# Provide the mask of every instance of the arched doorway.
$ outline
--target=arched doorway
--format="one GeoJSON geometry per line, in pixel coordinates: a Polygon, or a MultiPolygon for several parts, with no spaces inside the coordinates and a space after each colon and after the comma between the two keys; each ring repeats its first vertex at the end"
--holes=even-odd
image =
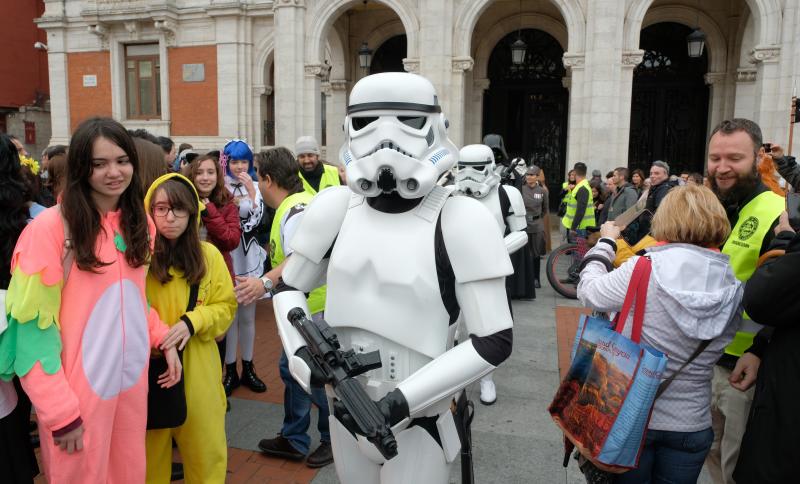
{"type": "Polygon", "coordinates": [[[642,62],[634,69],[628,163],[631,169],[640,168],[647,173],[652,162],[659,159],[668,162],[672,175],[684,170],[703,173],[708,114],[709,90],[704,80],[708,67],[708,59],[706,51],[701,58],[688,58],[686,38],[692,31],[688,26],[671,22],[664,22],[651,25],[641,31],[640,48],[645,51],[642,62]]]}
{"type": "Polygon", "coordinates": [[[568,107],[569,97],[568,91],[563,87],[562,80],[566,74],[562,59],[564,51],[556,39],[544,31],[536,29],[525,29],[506,35],[493,49],[488,63],[489,88],[484,95],[483,134],[494,133],[503,135],[507,152],[511,157],[522,156],[529,162],[533,162],[544,170],[550,193],[551,207],[557,207],[558,194],[565,168],[568,107]],[[522,66],[514,66],[511,60],[511,46],[520,37],[528,45],[522,66]]]}
{"type": "Polygon", "coordinates": [[[384,72],[405,72],[402,58],[406,57],[407,47],[407,39],[406,35],[398,35],[388,39],[378,47],[373,56],[370,66],[370,74],[374,74],[384,72]]]}

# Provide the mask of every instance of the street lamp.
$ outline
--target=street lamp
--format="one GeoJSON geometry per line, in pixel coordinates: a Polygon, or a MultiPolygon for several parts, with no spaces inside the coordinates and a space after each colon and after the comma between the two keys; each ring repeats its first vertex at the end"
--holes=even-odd
{"type": "Polygon", "coordinates": [[[702,56],[705,44],[706,35],[698,28],[691,33],[687,36],[687,40],[688,56],[691,58],[699,58],[702,56]]]}
{"type": "Polygon", "coordinates": [[[518,39],[511,45],[512,63],[515,66],[520,66],[524,63],[527,45],[521,38],[522,16],[522,0],[520,0],[519,5],[519,10],[520,26],[518,30],[518,39]]]}
{"type": "Polygon", "coordinates": [[[367,42],[363,42],[359,50],[358,49],[359,64],[361,68],[367,70],[370,68],[372,57],[373,52],[368,46],[367,42]]]}
{"type": "Polygon", "coordinates": [[[525,42],[519,37],[511,46],[512,61],[513,65],[518,66],[522,65],[524,63],[527,46],[525,42]]]}

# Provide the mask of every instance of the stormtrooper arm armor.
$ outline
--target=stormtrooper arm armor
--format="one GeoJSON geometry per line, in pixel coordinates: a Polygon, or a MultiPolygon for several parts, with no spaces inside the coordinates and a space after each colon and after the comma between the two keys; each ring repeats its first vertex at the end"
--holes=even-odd
{"type": "Polygon", "coordinates": [[[514,271],[502,240],[492,228],[497,226],[490,212],[478,202],[467,197],[450,198],[442,211],[442,234],[456,279],[456,296],[461,309],[461,314],[470,338],[436,358],[399,384],[398,388],[405,398],[411,415],[417,414],[429,406],[457,392],[493,370],[510,355],[512,342],[512,322],[505,291],[505,277],[514,271]],[[470,224],[465,224],[463,220],[471,220],[470,224]]]}
{"type": "Polygon", "coordinates": [[[521,193],[514,187],[506,185],[501,185],[499,189],[504,190],[507,194],[510,205],[510,213],[505,219],[506,226],[510,229],[510,233],[505,236],[504,240],[508,253],[512,254],[527,244],[528,236],[526,230],[527,226],[526,217],[526,211],[521,193]]]}
{"type": "Polygon", "coordinates": [[[305,211],[303,218],[292,240],[293,253],[288,259],[284,268],[282,278],[283,282],[276,287],[273,304],[279,335],[289,360],[289,371],[305,390],[310,393],[310,383],[311,371],[308,365],[297,353],[306,346],[305,341],[288,320],[288,312],[298,306],[310,317],[305,294],[325,283],[328,262],[327,257],[336,237],[347,210],[351,192],[347,187],[331,187],[316,195],[305,211]]]}

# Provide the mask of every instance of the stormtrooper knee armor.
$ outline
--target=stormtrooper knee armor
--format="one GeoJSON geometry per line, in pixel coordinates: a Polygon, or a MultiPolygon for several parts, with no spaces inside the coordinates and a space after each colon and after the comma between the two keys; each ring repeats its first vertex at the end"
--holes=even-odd
{"type": "MultiPolygon", "coordinates": [[[[458,193],[478,200],[493,214],[500,232],[504,235],[504,241],[509,255],[523,247],[527,242],[525,211],[524,203],[520,192],[513,186],[500,184],[500,177],[497,173],[493,151],[489,146],[482,144],[464,146],[459,153],[455,186],[458,193]]],[[[496,391],[491,372],[481,379],[481,404],[492,405],[496,400],[496,391]]]]}
{"type": "MultiPolygon", "coordinates": [[[[342,348],[360,352],[379,351],[383,366],[357,377],[371,399],[377,401],[396,438],[398,454],[389,460],[362,436],[340,423],[349,419],[340,405],[330,420],[335,467],[343,483],[445,483],[461,446],[449,406],[455,394],[491,371],[511,354],[512,322],[506,298],[504,279],[513,270],[495,219],[482,204],[467,197],[456,197],[435,182],[456,162],[457,149],[447,137],[446,124],[432,84],[421,76],[405,73],[384,73],[365,77],[353,87],[345,120],[346,141],[339,155],[346,168],[348,187],[333,187],[320,192],[309,205],[292,241],[293,251],[273,300],[278,328],[293,376],[308,389],[312,371],[303,356],[306,343],[287,319],[288,310],[298,306],[307,311],[304,293],[327,282],[326,320],[337,335],[342,348]],[[454,347],[452,330],[460,314],[469,337],[454,347]]],[[[337,398],[331,387],[327,391],[335,409],[337,398]]]]}

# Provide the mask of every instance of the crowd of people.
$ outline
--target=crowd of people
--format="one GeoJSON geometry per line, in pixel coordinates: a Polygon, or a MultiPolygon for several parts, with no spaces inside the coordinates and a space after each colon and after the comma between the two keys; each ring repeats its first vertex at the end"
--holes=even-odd
{"type": "Polygon", "coordinates": [[[785,192],[800,170],[779,145],[763,144],[760,126],[743,118],[724,121],[712,131],[708,146],[707,178],[691,172],[672,177],[667,162],[653,161],[648,179],[635,172],[629,186],[625,167],[608,174],[608,193],[602,195],[600,186],[587,183],[585,164],[575,164],[574,177],[564,182],[566,212],[561,223],[569,236],[585,236],[586,227],[599,227],[600,241],[588,252],[578,285],[578,299],[597,312],[620,312],[638,257],[647,257],[652,263],[641,342],[670,355],[664,378],[675,377],[668,389],[656,398],[638,468],[608,479],[620,483],[661,482],[696,483],[704,464],[714,484],[744,484],[793,482],[792,462],[798,455],[789,441],[797,427],[793,410],[796,378],[791,370],[799,363],[793,347],[797,309],[791,302],[795,292],[790,277],[797,245],[795,233],[798,220],[790,220],[792,194],[785,192]],[[632,245],[647,234],[655,242],[613,271],[618,242],[625,240],[632,245]],[[631,227],[617,224],[614,218],[639,200],[644,202],[643,213],[631,227]]]}
{"type": "MultiPolygon", "coordinates": [[[[256,300],[265,296],[279,279],[283,261],[291,252],[289,240],[315,192],[341,183],[339,169],[321,161],[318,142],[310,136],[298,139],[295,155],[285,147],[254,153],[244,140],[232,140],[219,150],[195,150],[142,130],[130,131],[109,118],[92,118],[79,125],[68,146],[50,146],[36,163],[17,139],[0,133],[0,229],[2,233],[2,302],[6,310],[0,325],[0,458],[4,482],[29,482],[40,473],[33,446],[41,446],[41,462],[50,482],[166,482],[176,474],[171,448],[179,448],[186,482],[224,482],[227,470],[226,397],[241,384],[258,393],[268,390],[253,368],[256,300]],[[176,405],[172,388],[179,388],[183,405],[176,405]],[[38,431],[33,435],[32,406],[38,431]]],[[[263,452],[320,467],[332,462],[325,393],[318,387],[310,398],[289,374],[285,354],[281,361],[286,416],[277,438],[260,442],[263,452]],[[312,400],[320,409],[321,444],[311,454],[308,430],[312,400]]],[[[317,308],[325,307],[324,288],[317,296],[317,308]]]]}
{"type": "MultiPolygon", "coordinates": [[[[32,446],[41,446],[41,461],[51,482],[166,482],[173,473],[172,446],[178,446],[187,482],[224,482],[227,465],[225,415],[231,393],[241,385],[257,393],[268,390],[253,368],[256,303],[280,284],[305,209],[318,192],[346,183],[345,171],[320,159],[320,146],[312,136],[299,137],[292,151],[282,146],[257,153],[243,140],[232,140],[218,150],[196,150],[104,118],[91,118],[76,128],[69,146],[51,146],[36,163],[16,138],[0,133],[0,287],[5,310],[0,325],[0,464],[7,482],[29,482],[40,472],[32,446]],[[178,387],[184,396],[182,407],[169,400],[178,387]],[[31,438],[31,408],[38,427],[38,441],[31,438]]],[[[648,174],[621,166],[604,175],[576,162],[562,187],[559,218],[569,241],[599,227],[600,238],[580,275],[578,297],[588,308],[607,313],[620,311],[637,257],[646,256],[653,262],[642,340],[670,357],[665,376],[676,375],[674,382],[656,401],[638,468],[612,478],[615,483],[696,482],[704,464],[716,484],[792,482],[795,378],[787,368],[797,367],[793,272],[800,247],[781,186],[774,178],[766,184],[759,166],[769,160],[789,185],[800,181],[800,166],[777,145],[762,146],[761,130],[753,121],[733,118],[714,128],[708,147],[707,177],[694,173],[671,174],[667,162],[653,161],[648,174]],[[656,243],[611,271],[619,239],[634,243],[648,234],[656,243]],[[623,227],[614,221],[641,201],[643,214],[623,227]]],[[[509,252],[525,254],[513,264],[525,281],[507,280],[508,298],[533,299],[540,284],[541,259],[549,249],[549,193],[541,167],[531,164],[502,182],[517,189],[519,195],[498,194],[509,252]],[[524,240],[508,236],[514,230],[525,234],[524,240]]],[[[304,462],[312,468],[333,462],[328,402],[323,386],[304,387],[291,375],[290,356],[282,352],[278,368],[284,385],[284,418],[276,437],[262,439],[257,446],[266,454],[304,462]],[[318,406],[320,442],[313,451],[309,430],[312,404],[318,406]]],[[[501,142],[489,135],[478,152],[508,176],[516,164],[508,160],[501,142]]],[[[325,284],[308,292],[309,315],[320,320],[326,304],[325,284]]],[[[481,400],[490,405],[496,397],[490,374],[481,383],[492,388],[481,400]]]]}

